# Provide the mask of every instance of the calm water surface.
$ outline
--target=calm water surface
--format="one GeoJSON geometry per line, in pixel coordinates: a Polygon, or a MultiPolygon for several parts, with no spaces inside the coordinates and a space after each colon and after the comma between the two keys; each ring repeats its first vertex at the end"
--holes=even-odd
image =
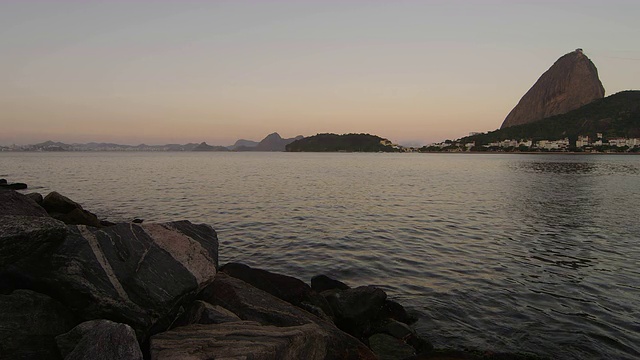
{"type": "Polygon", "coordinates": [[[324,273],[353,285],[378,284],[392,297],[421,314],[416,329],[438,346],[531,352],[559,359],[640,359],[640,156],[387,154],[193,153],[0,153],[0,175],[12,181],[29,183],[31,190],[43,193],[55,190],[75,200],[103,218],[116,221],[139,217],[151,221],[188,220],[210,224],[219,232],[221,263],[236,261],[295,276],[308,282],[313,275],[324,273]]]}

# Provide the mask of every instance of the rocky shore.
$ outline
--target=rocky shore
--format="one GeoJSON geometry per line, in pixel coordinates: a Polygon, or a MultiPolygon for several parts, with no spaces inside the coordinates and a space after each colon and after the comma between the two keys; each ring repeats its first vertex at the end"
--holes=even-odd
{"type": "Polygon", "coordinates": [[[373,286],[352,287],[323,275],[314,276],[308,284],[296,278],[250,267],[239,263],[218,264],[218,235],[209,225],[180,221],[164,223],[150,223],[139,220],[125,223],[113,223],[102,220],[75,202],[55,192],[45,195],[19,193],[11,189],[0,190],[0,359],[371,359],[529,359],[529,356],[486,352],[465,352],[434,349],[427,339],[418,336],[411,326],[416,319],[381,289],[373,286]]]}

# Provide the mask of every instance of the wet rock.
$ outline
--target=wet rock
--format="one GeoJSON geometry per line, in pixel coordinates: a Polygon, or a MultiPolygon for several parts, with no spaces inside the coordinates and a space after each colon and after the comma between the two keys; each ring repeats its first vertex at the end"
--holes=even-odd
{"type": "Polygon", "coordinates": [[[311,280],[311,288],[319,293],[328,290],[338,289],[339,290],[346,290],[350,288],[349,286],[340,281],[331,278],[325,275],[316,275],[311,280]]]}
{"type": "Polygon", "coordinates": [[[4,184],[0,184],[0,190],[23,190],[28,188],[27,184],[23,183],[9,183],[11,184],[6,183],[4,184]]]}
{"type": "Polygon", "coordinates": [[[102,227],[99,220],[96,215],[83,209],[81,205],[62,195],[56,192],[51,192],[43,199],[42,206],[51,216],[70,225],[85,225],[95,227],[102,227]]]}
{"type": "Polygon", "coordinates": [[[242,320],[235,314],[219,305],[212,305],[203,301],[196,300],[191,306],[180,318],[173,326],[183,326],[193,324],[219,324],[229,322],[234,322],[242,320]]]}
{"type": "Polygon", "coordinates": [[[240,321],[214,325],[192,325],[181,327],[151,337],[151,360],[177,359],[185,358],[186,353],[190,359],[295,359],[327,359],[327,350],[323,331],[317,324],[311,323],[296,326],[282,327],[263,325],[254,321],[240,321]]]}
{"type": "Polygon", "coordinates": [[[8,268],[3,276],[21,281],[52,295],[77,313],[83,320],[106,319],[128,324],[134,328],[139,337],[167,329],[182,311],[182,305],[194,299],[199,290],[211,282],[216,274],[218,258],[218,240],[215,232],[209,225],[194,225],[187,221],[181,221],[162,224],[120,224],[102,229],[83,226],[68,226],[69,233],[63,242],[38,256],[21,259],[8,268]]]}
{"type": "Polygon", "coordinates": [[[280,327],[294,327],[309,324],[317,324],[322,331],[325,343],[326,353],[325,359],[376,359],[372,352],[358,340],[336,328],[332,323],[325,321],[268,293],[256,288],[241,280],[229,276],[221,272],[216,275],[215,280],[200,293],[198,298],[212,304],[220,305],[236,314],[243,320],[256,321],[263,325],[272,325],[280,327]]]}
{"type": "Polygon", "coordinates": [[[124,360],[142,360],[143,356],[134,331],[131,327],[125,324],[116,323],[108,320],[93,320],[79,324],[70,331],[64,334],[58,335],[55,339],[61,354],[65,360],[109,360],[113,359],[124,360]]]}
{"type": "Polygon", "coordinates": [[[417,321],[417,317],[412,315],[408,313],[404,307],[400,304],[392,300],[386,300],[381,311],[381,317],[394,319],[401,322],[409,325],[414,323],[417,321]]]}
{"type": "Polygon", "coordinates": [[[29,193],[24,195],[26,196],[34,201],[39,205],[41,205],[43,202],[43,196],[39,193],[35,192],[33,193],[29,193]]]}
{"type": "Polygon", "coordinates": [[[8,215],[0,215],[0,273],[6,266],[10,265],[23,258],[32,256],[46,250],[46,249],[62,242],[65,238],[68,232],[65,224],[59,221],[49,217],[18,216],[8,215]]]}
{"type": "Polygon", "coordinates": [[[8,295],[0,295],[0,356],[3,360],[18,359],[62,359],[56,346],[55,337],[68,331],[76,325],[77,321],[72,312],[57,301],[45,295],[28,290],[17,290],[8,295]]]}
{"type": "Polygon", "coordinates": [[[0,185],[2,185],[7,184],[7,180],[3,178],[1,179],[0,180],[0,185]]]}
{"type": "Polygon", "coordinates": [[[43,217],[49,217],[46,211],[32,199],[24,195],[14,191],[2,191],[0,194],[0,215],[17,215],[43,217]]]}
{"type": "Polygon", "coordinates": [[[398,339],[404,340],[409,338],[415,334],[414,330],[406,324],[393,320],[388,320],[380,325],[377,329],[377,332],[385,333],[394,337],[398,339]]]}
{"type": "Polygon", "coordinates": [[[318,316],[323,317],[322,313],[330,317],[333,315],[331,308],[325,299],[316,292],[311,289],[311,287],[302,281],[293,277],[270,272],[265,270],[253,268],[243,264],[235,263],[230,263],[221,267],[220,271],[226,274],[244,281],[254,286],[296,306],[303,308],[308,311],[314,313],[318,316]]]}
{"type": "Polygon", "coordinates": [[[415,349],[402,341],[386,334],[373,334],[368,340],[372,351],[377,355],[380,360],[401,360],[415,355],[415,349]]]}
{"type": "Polygon", "coordinates": [[[341,329],[358,338],[366,338],[371,332],[375,322],[378,321],[381,310],[385,302],[387,295],[383,290],[373,286],[362,286],[356,288],[340,291],[327,291],[323,292],[332,308],[335,318],[336,325],[341,329]]]}

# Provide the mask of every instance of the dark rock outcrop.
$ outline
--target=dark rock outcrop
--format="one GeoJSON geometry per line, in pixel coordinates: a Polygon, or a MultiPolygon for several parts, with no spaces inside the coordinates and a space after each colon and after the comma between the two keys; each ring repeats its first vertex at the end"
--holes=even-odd
{"type": "Polygon", "coordinates": [[[43,197],[40,193],[35,192],[26,194],[24,195],[26,196],[34,201],[39,205],[41,205],[43,202],[43,197]]]}
{"type": "Polygon", "coordinates": [[[82,360],[86,359],[99,360],[110,360],[114,359],[125,360],[142,360],[143,356],[134,331],[130,326],[113,322],[108,320],[94,320],[81,323],[68,332],[57,336],[55,340],[62,356],[66,360],[82,360]]]}
{"type": "Polygon", "coordinates": [[[81,205],[62,195],[56,192],[51,192],[43,199],[42,206],[49,214],[51,216],[70,225],[85,225],[95,227],[102,227],[102,224],[95,214],[92,213],[83,209],[81,205]]]}
{"type": "Polygon", "coordinates": [[[0,191],[0,215],[19,215],[26,216],[47,217],[49,216],[45,210],[32,199],[15,191],[0,191]]]}
{"type": "Polygon", "coordinates": [[[343,332],[330,323],[248,284],[241,280],[229,276],[221,272],[216,275],[216,279],[200,293],[198,298],[209,303],[219,305],[230,310],[244,320],[255,321],[263,325],[271,325],[279,327],[295,327],[313,324],[317,325],[324,340],[326,352],[325,359],[376,359],[372,352],[358,340],[343,332]]]}
{"type": "Polygon", "coordinates": [[[204,301],[196,300],[186,312],[182,314],[180,318],[176,322],[173,326],[184,326],[192,324],[219,324],[227,322],[232,322],[241,321],[241,319],[234,313],[218,305],[212,305],[204,301]]]}
{"type": "Polygon", "coordinates": [[[331,318],[333,314],[330,306],[324,298],[316,292],[312,290],[310,286],[296,278],[250,267],[246,265],[238,263],[229,263],[220,268],[221,272],[244,281],[254,286],[296,306],[300,307],[318,316],[331,318]]]}
{"type": "Polygon", "coordinates": [[[0,184],[0,190],[23,190],[28,188],[27,184],[21,183],[3,183],[5,184],[0,184]]]}
{"type": "Polygon", "coordinates": [[[214,325],[192,325],[181,327],[151,337],[151,360],[159,360],[178,359],[185,358],[185,354],[189,354],[189,359],[250,359],[255,360],[292,359],[318,360],[327,358],[327,346],[323,331],[317,324],[311,323],[296,326],[282,327],[263,325],[254,321],[240,321],[214,325]]]}
{"type": "Polygon", "coordinates": [[[0,215],[0,273],[7,266],[26,257],[31,257],[63,241],[68,233],[67,228],[64,223],[49,217],[29,216],[0,215]]]}
{"type": "Polygon", "coordinates": [[[338,280],[333,279],[325,275],[316,275],[311,280],[311,288],[319,293],[328,290],[332,290],[336,289],[341,290],[346,290],[350,288],[349,286],[338,280]]]}
{"type": "Polygon", "coordinates": [[[356,288],[345,290],[328,290],[323,292],[332,309],[335,316],[336,325],[341,329],[352,335],[362,339],[367,337],[372,331],[375,324],[380,318],[380,313],[385,303],[387,295],[383,290],[373,286],[362,286],[356,288]]]}
{"type": "Polygon", "coordinates": [[[44,360],[53,359],[58,360],[62,359],[56,346],[55,337],[72,329],[77,323],[74,314],[57,301],[45,295],[28,290],[16,290],[9,295],[0,295],[0,356],[3,360],[20,359],[40,359],[44,360]]]}
{"type": "Polygon", "coordinates": [[[140,338],[167,329],[182,311],[183,304],[193,299],[199,290],[211,282],[215,276],[218,259],[218,240],[215,232],[209,225],[194,225],[187,221],[160,224],[118,224],[101,230],[84,226],[68,226],[69,233],[63,242],[46,252],[20,259],[7,268],[0,276],[52,295],[73,310],[84,320],[107,319],[128,324],[134,328],[140,338]]]}
{"type": "Polygon", "coordinates": [[[605,91],[599,79],[596,67],[587,56],[583,54],[581,48],[563,56],[559,59],[544,73],[507,116],[500,129],[535,122],[551,116],[563,114],[587,104],[597,99],[603,98],[605,91]]]}

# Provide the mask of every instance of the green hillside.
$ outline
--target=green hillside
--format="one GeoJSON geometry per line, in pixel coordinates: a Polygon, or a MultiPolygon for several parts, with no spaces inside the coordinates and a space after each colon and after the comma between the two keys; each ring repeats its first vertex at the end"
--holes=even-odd
{"type": "Polygon", "coordinates": [[[326,133],[304,138],[293,142],[286,146],[286,151],[291,152],[398,152],[399,150],[391,146],[389,141],[378,136],[367,134],[347,134],[341,135],[326,133]]]}
{"type": "Polygon", "coordinates": [[[462,138],[460,142],[468,142],[475,141],[477,146],[508,139],[556,140],[567,137],[574,143],[579,135],[587,135],[594,139],[597,133],[602,133],[606,139],[621,137],[626,138],[635,138],[640,137],[640,91],[624,91],[595,101],[580,108],[564,114],[551,117],[533,123],[510,127],[504,129],[462,138]]]}

